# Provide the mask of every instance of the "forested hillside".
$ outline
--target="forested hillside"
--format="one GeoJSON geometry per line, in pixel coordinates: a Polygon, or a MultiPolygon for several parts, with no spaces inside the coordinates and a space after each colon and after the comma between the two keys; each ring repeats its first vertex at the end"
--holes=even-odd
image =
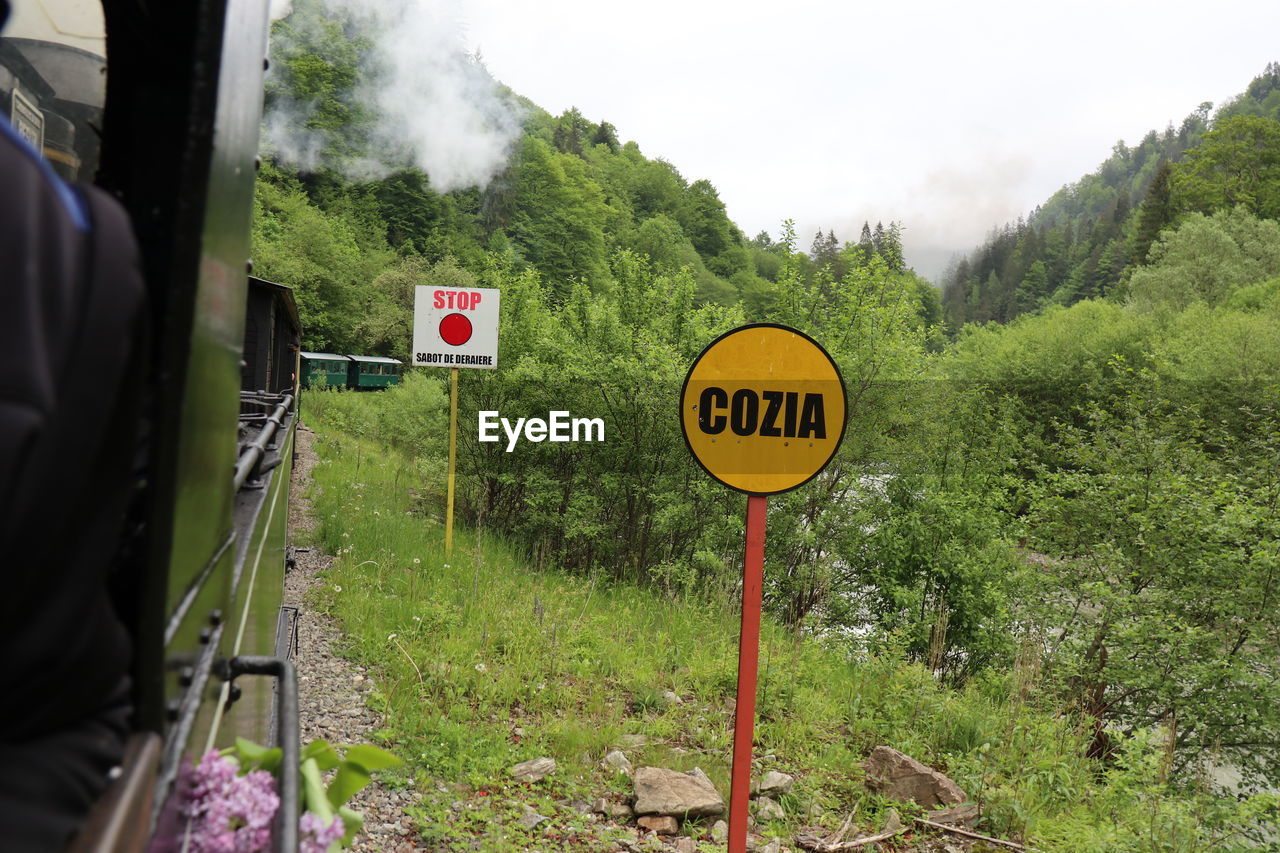
{"type": "Polygon", "coordinates": [[[1132,149],[1120,141],[1096,172],[1064,187],[1027,217],[996,230],[981,247],[943,275],[947,318],[954,329],[967,322],[1004,322],[1052,304],[1069,305],[1084,299],[1106,296],[1123,297],[1134,271],[1160,256],[1152,253],[1161,231],[1178,226],[1197,214],[1207,215],[1237,206],[1262,219],[1280,218],[1280,63],[1272,63],[1239,95],[1211,114],[1212,103],[1202,103],[1175,129],[1171,123],[1163,132],[1151,131],[1132,149]]]}
{"type": "MultiPolygon", "coordinates": [[[[622,250],[645,256],[656,271],[672,275],[684,269],[693,278],[695,303],[742,304],[748,317],[764,317],[779,298],[778,276],[787,252],[765,232],[748,241],[729,217],[712,181],[686,179],[673,163],[645,157],[636,141],[623,142],[608,120],[590,121],[574,108],[557,117],[504,89],[503,99],[522,122],[506,167],[484,186],[439,193],[407,154],[383,153],[383,175],[373,180],[351,180],[370,159],[360,143],[374,123],[371,107],[357,96],[368,38],[350,37],[343,21],[322,16],[314,3],[299,2],[290,16],[277,24],[276,55],[267,97],[268,114],[305,115],[308,168],[300,170],[269,146],[257,193],[256,265],[262,275],[297,285],[308,348],[405,356],[412,283],[424,276],[446,280],[461,274],[478,276],[494,265],[537,272],[555,301],[563,302],[577,284],[599,293],[618,287],[611,260],[622,250]]],[[[861,244],[841,246],[819,233],[812,258],[800,258],[806,279],[840,279],[850,265],[865,265],[879,254],[891,271],[910,282],[918,296],[922,321],[933,322],[941,315],[935,289],[905,269],[896,226],[877,226],[874,241],[868,229],[861,244]]]]}
{"type": "MultiPolygon", "coordinates": [[[[748,240],[732,222],[710,179],[690,179],[621,137],[605,117],[553,116],[504,89],[500,97],[521,117],[505,166],[482,187],[437,191],[427,173],[394,150],[368,150],[374,107],[355,96],[370,46],[346,24],[301,1],[277,27],[269,105],[276,111],[306,106],[311,158],[301,167],[280,148],[266,150],[256,198],[256,272],[296,288],[309,349],[407,356],[415,284],[480,285],[503,291],[498,371],[467,371],[461,397],[464,425],[482,408],[533,416],[555,408],[606,420],[608,440],[598,445],[525,445],[512,452],[460,431],[460,518],[509,540],[539,569],[615,589],[643,589],[651,602],[733,598],[742,560],[741,498],[712,483],[687,455],[674,407],[687,365],[714,336],[751,319],[790,324],[824,343],[849,384],[849,430],[831,466],[801,489],[770,499],[764,606],[798,644],[817,643],[850,664],[889,657],[934,689],[1019,709],[1004,729],[983,724],[962,738],[949,718],[919,724],[950,735],[920,741],[921,757],[992,782],[984,828],[1058,851],[1258,850],[1275,826],[1280,769],[1280,195],[1280,68],[1275,65],[1211,118],[1208,106],[1131,150],[1120,145],[1102,168],[994,238],[955,272],[946,291],[947,330],[935,289],[903,266],[899,225],[867,227],[855,243],[821,231],[805,253],[790,226],[748,240]],[[1056,728],[1066,720],[1080,776],[1053,766],[1039,734],[1056,728]]],[[[376,400],[338,397],[324,405],[335,431],[392,446],[412,462],[412,514],[438,513],[448,406],[442,371],[420,370],[376,400]]],[[[821,794],[845,814],[867,793],[846,783],[821,794]]],[[[862,707],[840,708],[841,731],[858,732],[862,707]]],[[[779,756],[813,748],[779,742],[779,756]]]]}

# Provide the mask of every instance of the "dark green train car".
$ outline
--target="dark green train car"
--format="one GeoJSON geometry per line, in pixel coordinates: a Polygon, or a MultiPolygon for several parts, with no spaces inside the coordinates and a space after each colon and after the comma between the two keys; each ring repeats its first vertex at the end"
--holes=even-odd
{"type": "Polygon", "coordinates": [[[347,387],[349,366],[351,362],[348,356],[328,353],[301,352],[301,384],[304,389],[322,385],[329,387],[347,387]]]}
{"type": "Polygon", "coordinates": [[[354,356],[348,356],[349,360],[347,368],[347,387],[356,390],[379,390],[399,383],[402,370],[402,363],[394,359],[375,356],[354,356]]]}

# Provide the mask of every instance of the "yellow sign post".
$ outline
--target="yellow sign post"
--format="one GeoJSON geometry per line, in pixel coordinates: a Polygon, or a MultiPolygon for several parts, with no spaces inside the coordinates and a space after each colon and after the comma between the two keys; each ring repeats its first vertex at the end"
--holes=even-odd
{"type": "Polygon", "coordinates": [[[450,373],[450,426],[448,458],[447,493],[445,544],[445,551],[446,557],[451,556],[452,550],[456,459],[458,399],[458,367],[453,367],[450,373]]]}
{"type": "Polygon", "coordinates": [[[713,478],[732,489],[754,495],[775,494],[793,489],[815,476],[832,459],[844,434],[847,403],[842,378],[833,360],[820,345],[799,331],[774,324],[754,324],[733,329],[709,344],[690,369],[681,394],[682,428],[687,443],[696,460],[713,478]]]}
{"type": "Polygon", "coordinates": [[[775,324],[756,324],[732,329],[708,345],[690,368],[681,393],[681,422],[685,440],[698,463],[717,481],[748,496],[745,530],[743,593],[728,842],[729,853],[745,853],[759,647],[767,495],[788,491],[808,481],[826,466],[838,448],[845,430],[847,400],[840,372],[826,351],[812,339],[797,330],[775,324]]]}

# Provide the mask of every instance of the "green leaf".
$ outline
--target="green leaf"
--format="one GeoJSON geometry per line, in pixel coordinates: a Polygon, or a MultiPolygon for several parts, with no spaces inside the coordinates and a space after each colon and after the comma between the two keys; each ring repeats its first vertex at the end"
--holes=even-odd
{"type": "Polygon", "coordinates": [[[356,836],[362,828],[364,823],[362,815],[346,806],[343,806],[338,809],[338,814],[343,821],[344,828],[346,832],[339,842],[344,847],[350,846],[356,836]]]}
{"type": "Polygon", "coordinates": [[[327,796],[329,801],[335,808],[343,805],[356,793],[365,787],[371,780],[371,774],[358,764],[349,761],[342,763],[328,789],[327,796]]]}
{"type": "Polygon", "coordinates": [[[300,769],[303,792],[303,811],[310,811],[327,823],[333,819],[334,810],[325,792],[320,768],[315,758],[309,758],[302,762],[300,769]]]}
{"type": "Polygon", "coordinates": [[[314,759],[320,771],[324,772],[338,767],[342,760],[341,756],[337,752],[326,740],[315,740],[305,746],[301,753],[300,760],[304,762],[310,759],[314,759]]]}
{"type": "Polygon", "coordinates": [[[346,751],[345,760],[359,765],[369,772],[401,766],[403,761],[390,752],[375,746],[364,744],[350,746],[346,751]]]}
{"type": "Polygon", "coordinates": [[[274,774],[279,768],[282,757],[282,750],[278,748],[268,748],[238,736],[234,746],[221,751],[222,756],[234,757],[240,765],[239,774],[243,775],[255,769],[262,769],[274,774]]]}
{"type": "Polygon", "coordinates": [[[235,742],[235,750],[239,758],[243,761],[260,761],[270,751],[268,747],[265,747],[241,737],[236,737],[235,742]]]}

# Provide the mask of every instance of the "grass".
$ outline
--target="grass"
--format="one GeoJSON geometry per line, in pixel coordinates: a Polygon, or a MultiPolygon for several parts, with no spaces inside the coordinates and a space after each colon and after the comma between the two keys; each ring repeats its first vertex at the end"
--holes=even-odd
{"type": "MultiPolygon", "coordinates": [[[[313,474],[317,544],[337,557],[313,603],[341,620],[349,656],[373,668],[379,686],[371,700],[387,719],[379,739],[401,756],[424,799],[415,816],[423,840],[432,850],[604,850],[623,830],[580,813],[572,804],[630,795],[630,781],[600,767],[601,758],[628,735],[644,736],[645,745],[624,749],[632,764],[704,770],[724,794],[729,788],[738,624],[734,603],[722,596],[690,594],[675,599],[665,592],[531,568],[529,558],[491,532],[456,529],[453,555],[444,555],[441,503],[424,497],[419,466],[397,452],[326,424],[326,407],[361,405],[357,395],[333,395],[307,413],[322,457],[313,474]],[[559,772],[533,786],[514,782],[508,771],[516,762],[544,755],[557,758],[559,772]],[[532,831],[517,823],[527,805],[551,819],[532,831]],[[664,700],[666,690],[681,697],[678,705],[664,700]]],[[[922,667],[907,665],[890,645],[868,659],[795,635],[764,619],[755,753],[759,770],[779,769],[797,776],[796,789],[781,802],[788,816],[759,830],[786,839],[804,825],[832,828],[853,811],[866,829],[878,828],[890,804],[908,817],[919,810],[887,803],[866,789],[860,762],[873,746],[885,742],[948,774],[983,807],[982,832],[1032,841],[1033,849],[1071,851],[1187,851],[1247,849],[1223,837],[1242,820],[1260,820],[1260,804],[1251,811],[1157,783],[1160,743],[1137,743],[1107,772],[1081,757],[1088,733],[1076,718],[1035,699],[1021,700],[1011,673],[978,679],[963,691],[945,689],[922,667]]]]}

